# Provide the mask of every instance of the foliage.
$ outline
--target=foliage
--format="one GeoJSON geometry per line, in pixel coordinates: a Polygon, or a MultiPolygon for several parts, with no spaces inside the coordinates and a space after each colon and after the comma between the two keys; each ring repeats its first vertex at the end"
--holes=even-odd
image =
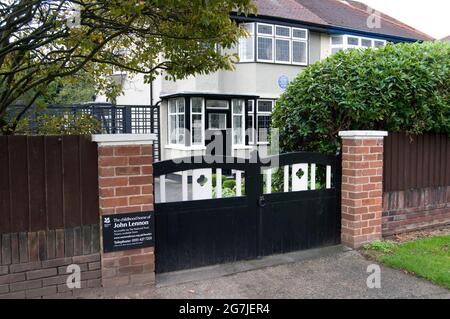
{"type": "MultiPolygon", "coordinates": [[[[236,182],[234,178],[235,177],[229,177],[225,175],[222,175],[222,196],[223,198],[232,197],[236,196],[236,182]]],[[[213,174],[212,177],[213,193],[213,197],[216,197],[217,182],[217,178],[216,174],[213,174]]],[[[245,178],[242,178],[241,187],[242,194],[245,194],[245,178]]]]}
{"type": "Polygon", "coordinates": [[[376,241],[369,244],[364,245],[364,249],[368,250],[372,250],[384,253],[392,253],[398,246],[399,245],[395,242],[391,241],[376,241]]]}
{"type": "MultiPolygon", "coordinates": [[[[53,81],[82,72],[86,72],[94,77],[100,90],[111,86],[113,70],[131,73],[144,73],[146,81],[150,81],[163,71],[166,78],[183,78],[198,73],[202,74],[222,69],[232,69],[237,58],[236,54],[227,53],[247,32],[230,19],[230,12],[234,11],[238,14],[247,14],[254,11],[255,7],[250,0],[170,0],[150,0],[146,1],[124,0],[111,1],[95,0],[64,0],[58,1],[36,0],[29,1],[15,0],[0,1],[0,133],[12,135],[20,118],[53,81]],[[7,120],[6,115],[7,108],[24,98],[25,111],[12,120],[7,120]],[[217,50],[218,46],[226,50],[217,50]]],[[[111,90],[110,94],[117,94],[117,90],[111,90]]]]}
{"type": "Polygon", "coordinates": [[[291,82],[286,91],[277,102],[273,116],[273,126],[279,129],[281,150],[285,152],[302,150],[309,151],[316,151],[333,154],[339,146],[338,132],[342,130],[373,129],[381,129],[391,131],[405,131],[412,134],[419,134],[423,132],[450,133],[450,43],[434,42],[435,43],[390,44],[383,48],[362,50],[356,49],[339,52],[308,67],[291,82]]]}
{"type": "Polygon", "coordinates": [[[102,133],[102,128],[99,120],[89,114],[83,113],[69,113],[62,115],[54,115],[42,114],[37,116],[35,121],[31,124],[28,118],[22,120],[17,128],[17,134],[23,134],[30,135],[34,134],[39,135],[86,135],[102,133]]]}
{"type": "Polygon", "coordinates": [[[60,105],[75,104],[90,102],[92,101],[96,94],[96,85],[94,77],[84,72],[69,77],[59,78],[49,84],[48,89],[43,92],[42,98],[42,102],[46,105],[56,104],[60,105]]]}
{"type": "Polygon", "coordinates": [[[394,245],[380,242],[367,246],[367,249],[385,250],[382,255],[378,257],[378,260],[387,266],[403,270],[416,275],[430,280],[434,283],[450,289],[450,235],[445,236],[437,236],[394,245]]]}

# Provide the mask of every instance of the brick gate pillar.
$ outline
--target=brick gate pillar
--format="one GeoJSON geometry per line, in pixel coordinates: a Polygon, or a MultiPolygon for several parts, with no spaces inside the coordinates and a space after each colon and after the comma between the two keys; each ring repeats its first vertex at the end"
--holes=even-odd
{"type": "Polygon", "coordinates": [[[383,175],[383,139],[389,133],[382,131],[343,131],[338,134],[342,139],[342,199],[341,203],[342,207],[342,244],[354,248],[358,248],[365,244],[382,238],[382,215],[383,175]]]}
{"type": "MultiPolygon", "coordinates": [[[[149,134],[118,134],[116,135],[93,135],[91,140],[98,143],[99,209],[101,216],[123,214],[130,214],[153,211],[153,191],[152,144],[156,136],[149,134]]],[[[105,253],[103,237],[102,244],[101,264],[102,272],[102,281],[103,287],[112,287],[148,284],[153,284],[155,280],[154,268],[155,260],[153,247],[130,249],[105,253]]]]}

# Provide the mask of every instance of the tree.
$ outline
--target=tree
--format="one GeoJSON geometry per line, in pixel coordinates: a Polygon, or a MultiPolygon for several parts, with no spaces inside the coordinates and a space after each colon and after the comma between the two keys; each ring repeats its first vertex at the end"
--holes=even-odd
{"type": "Polygon", "coordinates": [[[419,134],[425,132],[443,133],[450,134],[450,44],[441,42],[407,44],[390,44],[383,48],[375,49],[341,51],[324,60],[309,66],[291,82],[286,91],[277,102],[273,116],[273,126],[279,129],[281,150],[285,152],[304,150],[334,153],[340,144],[338,132],[342,130],[362,130],[379,129],[397,132],[402,131],[412,134],[419,134]]]}
{"type": "Polygon", "coordinates": [[[125,71],[144,73],[147,82],[162,72],[169,78],[181,78],[198,73],[214,72],[219,69],[231,69],[238,56],[221,52],[217,47],[228,49],[233,47],[241,36],[247,35],[230,17],[230,12],[236,11],[240,14],[247,14],[255,9],[250,0],[108,0],[8,0],[0,2],[0,130],[4,135],[13,133],[18,122],[26,111],[55,79],[71,76],[83,71],[93,75],[101,88],[107,84],[113,68],[125,71]],[[11,120],[7,121],[7,109],[22,98],[23,110],[11,120]]]}

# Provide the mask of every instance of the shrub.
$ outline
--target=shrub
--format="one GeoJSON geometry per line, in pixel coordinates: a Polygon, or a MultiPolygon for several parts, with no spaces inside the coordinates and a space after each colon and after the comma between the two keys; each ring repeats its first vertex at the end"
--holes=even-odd
{"type": "Polygon", "coordinates": [[[434,42],[435,43],[390,44],[383,48],[362,50],[356,49],[339,52],[322,61],[316,63],[308,67],[291,82],[286,91],[277,102],[273,116],[273,126],[280,130],[280,149],[285,152],[302,150],[334,153],[340,144],[338,132],[342,130],[377,129],[392,131],[404,131],[411,134],[419,134],[425,132],[445,133],[450,134],[450,43],[434,42]]]}
{"type": "Polygon", "coordinates": [[[58,115],[41,114],[36,116],[36,118],[31,125],[28,118],[22,120],[16,130],[16,134],[24,134],[28,135],[32,134],[41,135],[86,135],[100,133],[103,131],[99,120],[89,114],[83,113],[77,113],[73,114],[69,113],[68,114],[58,115]]]}

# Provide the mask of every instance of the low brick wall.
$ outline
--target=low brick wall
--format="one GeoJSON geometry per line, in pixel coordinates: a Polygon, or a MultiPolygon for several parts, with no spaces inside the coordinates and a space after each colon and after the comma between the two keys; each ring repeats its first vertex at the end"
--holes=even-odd
{"type": "Polygon", "coordinates": [[[55,298],[72,297],[82,290],[88,288],[101,287],[101,270],[99,228],[98,224],[81,227],[36,232],[3,234],[0,237],[0,299],[7,298],[55,298]],[[81,268],[81,289],[70,290],[66,284],[67,278],[71,273],[67,274],[67,265],[76,264],[81,268]]]}
{"type": "Polygon", "coordinates": [[[395,234],[417,230],[432,227],[450,224],[450,186],[448,187],[440,187],[413,189],[402,191],[385,192],[383,196],[383,213],[382,232],[384,237],[391,236],[395,234]]]}

